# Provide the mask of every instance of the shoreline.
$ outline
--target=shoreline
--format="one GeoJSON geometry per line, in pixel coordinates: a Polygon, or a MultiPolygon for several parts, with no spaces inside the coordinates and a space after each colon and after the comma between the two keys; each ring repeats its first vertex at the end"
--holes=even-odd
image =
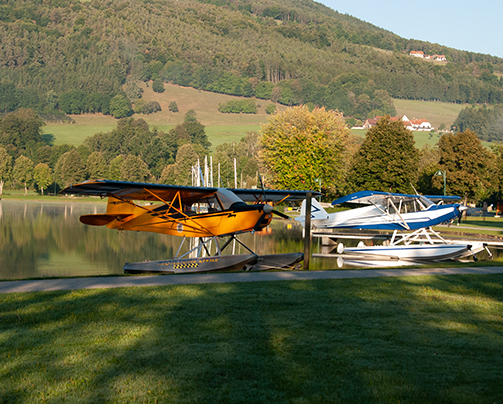
{"type": "Polygon", "coordinates": [[[162,276],[156,275],[105,277],[75,278],[35,280],[0,282],[0,294],[15,293],[26,293],[67,290],[98,289],[105,289],[131,287],[188,285],[197,284],[220,284],[249,282],[292,281],[307,281],[333,279],[378,278],[382,277],[421,276],[472,275],[503,274],[503,266],[487,267],[471,267],[433,268],[381,269],[353,270],[301,271],[263,272],[213,273],[162,276]]]}

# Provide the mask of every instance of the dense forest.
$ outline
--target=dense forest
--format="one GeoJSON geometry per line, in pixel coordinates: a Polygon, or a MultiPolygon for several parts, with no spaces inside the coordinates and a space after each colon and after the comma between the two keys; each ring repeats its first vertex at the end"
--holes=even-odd
{"type": "Polygon", "coordinates": [[[136,105],[141,96],[137,82],[155,80],[156,91],[163,92],[162,81],[222,93],[269,100],[287,105],[312,104],[342,111],[344,115],[362,119],[375,115],[395,114],[392,98],[435,100],[459,103],[499,103],[503,101],[503,83],[498,74],[503,72],[503,59],[487,55],[461,51],[430,43],[404,39],[392,33],[309,0],[263,0],[259,1],[239,0],[147,0],[139,1],[123,0],[93,1],[63,0],[1,0],[0,5],[0,69],[0,111],[4,114],[22,108],[33,108],[45,119],[64,119],[66,113],[101,112],[121,118],[136,110],[154,111],[156,106],[136,105]],[[410,50],[421,50],[429,54],[445,54],[448,62],[443,64],[409,57],[410,50]]]}

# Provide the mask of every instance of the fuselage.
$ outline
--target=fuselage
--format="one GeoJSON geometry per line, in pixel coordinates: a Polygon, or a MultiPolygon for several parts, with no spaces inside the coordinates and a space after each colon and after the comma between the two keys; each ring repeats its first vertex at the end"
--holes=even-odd
{"type": "Polygon", "coordinates": [[[339,212],[329,214],[324,218],[311,218],[313,225],[318,228],[335,228],[379,230],[415,230],[436,225],[450,221],[458,217],[460,212],[459,208],[460,204],[450,204],[448,205],[432,205],[428,209],[419,211],[402,213],[387,213],[375,206],[370,206],[339,212]]]}

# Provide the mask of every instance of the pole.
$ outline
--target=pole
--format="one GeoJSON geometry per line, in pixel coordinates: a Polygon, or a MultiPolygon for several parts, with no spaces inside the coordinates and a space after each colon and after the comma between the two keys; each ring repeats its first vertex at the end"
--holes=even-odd
{"type": "Polygon", "coordinates": [[[210,156],[210,182],[209,186],[213,187],[213,169],[212,156],[210,156]]]}
{"type": "Polygon", "coordinates": [[[446,172],[444,169],[443,173],[444,187],[444,196],[446,196],[446,172]]]}
{"type": "Polygon", "coordinates": [[[237,189],[237,171],[236,162],[236,158],[234,158],[234,179],[235,189],[237,189]]]}
{"type": "Polygon", "coordinates": [[[305,223],[305,227],[304,250],[304,270],[309,270],[310,260],[311,235],[311,205],[312,193],[308,192],[306,195],[306,202],[305,223]]]}

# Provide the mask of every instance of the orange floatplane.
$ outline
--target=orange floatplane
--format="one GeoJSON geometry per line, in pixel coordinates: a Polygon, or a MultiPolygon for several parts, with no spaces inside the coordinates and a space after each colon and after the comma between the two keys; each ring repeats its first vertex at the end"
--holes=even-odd
{"type": "MultiPolygon", "coordinates": [[[[80,216],[80,221],[86,225],[105,226],[111,229],[134,231],[145,231],[183,237],[180,247],[173,259],[162,261],[150,261],[138,263],[129,263],[124,266],[125,272],[167,272],[178,273],[223,270],[235,270],[251,268],[259,262],[258,269],[267,269],[267,263],[236,238],[239,233],[259,231],[269,225],[274,214],[284,218],[290,218],[274,209],[274,205],[281,202],[305,199],[308,191],[241,189],[183,186],[104,180],[89,180],[63,189],[61,193],[104,197],[108,198],[107,209],[105,213],[80,216]],[[233,239],[245,247],[249,254],[231,255],[223,255],[223,251],[233,239]],[[199,238],[198,246],[179,256],[185,238],[199,238]],[[210,253],[208,245],[214,241],[216,246],[215,253],[210,253]],[[219,244],[224,238],[224,245],[219,244]]],[[[302,253],[269,256],[276,267],[282,265],[291,266],[302,259],[302,253]]]]}

